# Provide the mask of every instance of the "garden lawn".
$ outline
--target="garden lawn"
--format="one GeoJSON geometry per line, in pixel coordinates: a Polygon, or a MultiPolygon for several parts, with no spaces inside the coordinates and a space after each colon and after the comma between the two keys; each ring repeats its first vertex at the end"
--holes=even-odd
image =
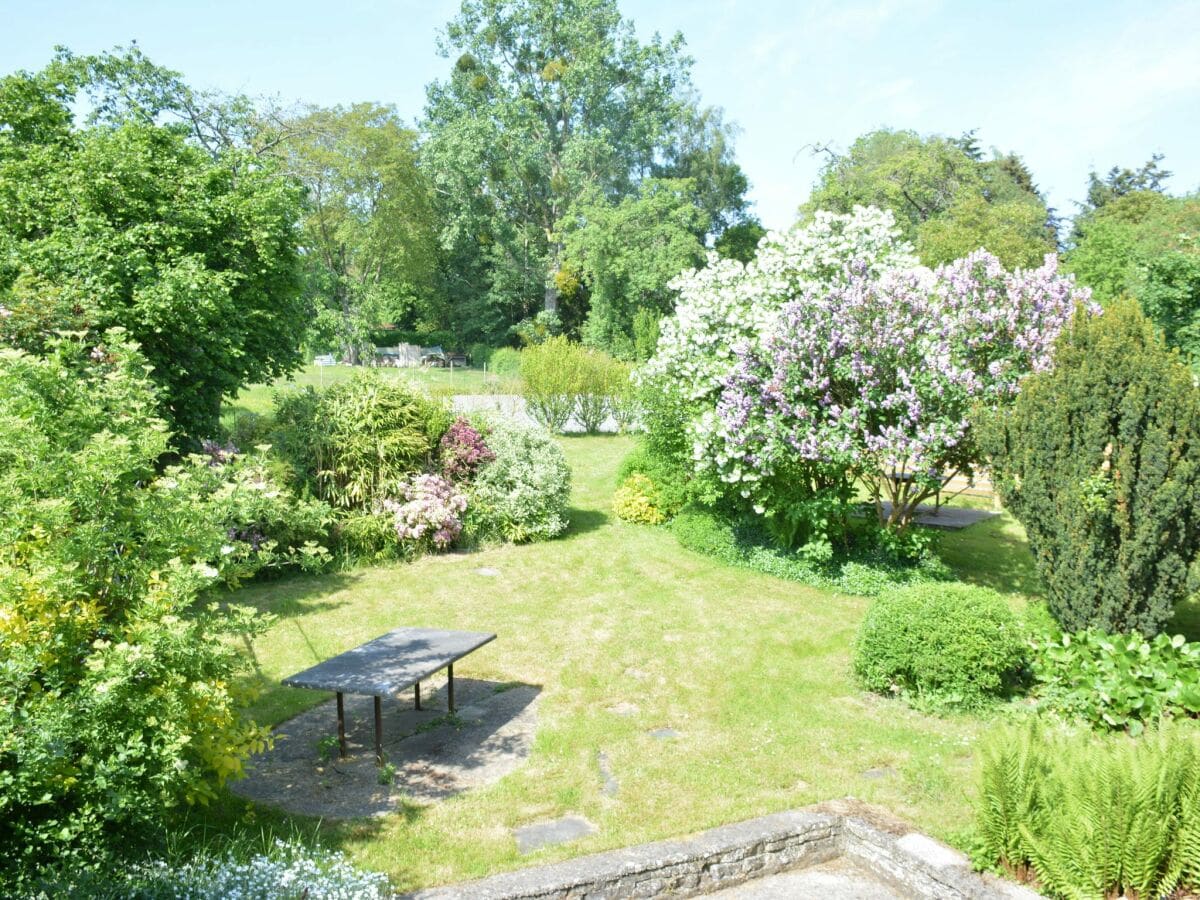
{"type": "MultiPolygon", "coordinates": [[[[279,616],[275,626],[253,646],[265,692],[254,709],[262,722],[277,723],[325,698],[319,693],[278,687],[278,679],[403,624],[496,631],[498,639],[455,666],[459,675],[540,686],[540,724],[532,756],[520,770],[492,786],[434,805],[355,825],[321,826],[326,839],[405,890],[672,836],[848,794],[883,805],[940,838],[962,844],[971,819],[969,800],[974,781],[973,748],[988,722],[969,718],[938,718],[860,691],[850,674],[851,644],[869,601],[805,587],[717,563],[682,549],[668,530],[629,525],[613,518],[609,509],[618,465],[633,443],[622,437],[563,438],[574,479],[572,530],[555,542],[425,558],[415,563],[250,587],[236,597],[279,616]],[[581,813],[598,826],[597,835],[520,858],[510,828],[569,813],[581,813]],[[620,787],[615,797],[605,796],[597,760],[602,750],[620,787]],[[658,741],[647,732],[665,727],[680,732],[676,739],[658,741]],[[620,703],[636,703],[637,714],[622,717],[609,710],[620,703]],[[479,576],[481,566],[499,569],[501,577],[479,576]]],[[[948,556],[972,580],[1020,592],[1034,584],[1018,527],[1006,516],[973,530],[943,537],[948,556]]]]}
{"type": "Polygon", "coordinates": [[[439,395],[519,392],[519,380],[511,377],[501,378],[477,368],[396,368],[381,367],[372,369],[339,365],[323,367],[308,365],[290,376],[269,384],[253,385],[242,390],[237,397],[225,405],[223,419],[244,410],[262,415],[272,410],[274,392],[281,388],[293,386],[325,387],[347,379],[355,372],[374,371],[388,379],[402,380],[439,395]]]}

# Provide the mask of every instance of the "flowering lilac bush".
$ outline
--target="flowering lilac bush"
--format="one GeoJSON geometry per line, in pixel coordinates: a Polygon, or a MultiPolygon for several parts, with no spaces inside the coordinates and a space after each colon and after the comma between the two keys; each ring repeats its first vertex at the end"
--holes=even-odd
{"type": "Polygon", "coordinates": [[[934,271],[918,267],[880,272],[862,261],[849,264],[844,282],[806,287],[786,302],[759,340],[739,343],[732,371],[723,378],[715,409],[705,412],[695,424],[697,469],[709,470],[753,503],[757,513],[778,514],[795,504],[797,491],[804,497],[845,497],[849,478],[861,478],[875,500],[881,523],[899,531],[906,527],[917,506],[956,471],[969,470],[977,456],[969,417],[978,403],[993,407],[1012,399],[1026,374],[1050,368],[1054,342],[1088,293],[1060,274],[1051,255],[1040,269],[1007,273],[993,255],[980,251],[934,271]],[[892,501],[886,516],[881,499],[892,501]]]}
{"type": "Polygon", "coordinates": [[[462,530],[462,516],[467,508],[467,499],[451,482],[440,476],[431,474],[418,474],[402,484],[401,493],[405,502],[383,501],[383,508],[394,515],[396,533],[401,542],[418,547],[430,546],[437,550],[447,549],[458,537],[462,530]]]}
{"type": "Polygon", "coordinates": [[[463,417],[459,417],[453,422],[440,441],[441,470],[444,476],[451,481],[459,482],[472,480],[479,468],[495,459],[495,454],[487,445],[482,434],[463,417]]]}

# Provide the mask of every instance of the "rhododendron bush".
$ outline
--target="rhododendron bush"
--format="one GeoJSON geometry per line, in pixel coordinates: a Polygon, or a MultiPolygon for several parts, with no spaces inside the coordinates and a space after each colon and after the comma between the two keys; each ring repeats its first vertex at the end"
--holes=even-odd
{"type": "Polygon", "coordinates": [[[642,372],[643,383],[673,398],[687,434],[693,472],[713,500],[722,496],[744,501],[768,519],[777,538],[787,545],[821,545],[845,535],[855,480],[865,484],[882,522],[893,533],[903,533],[918,506],[957,471],[969,471],[978,458],[969,423],[976,404],[994,406],[1011,401],[1025,375],[1050,367],[1053,342],[1088,293],[1060,274],[1052,255],[1039,269],[1006,273],[996,258],[983,250],[933,271],[916,265],[909,246],[899,241],[889,214],[860,208],[851,216],[818,215],[812,225],[763,240],[758,258],[749,264],[725,263],[680,278],[681,301],[675,318],[665,321],[657,354],[642,372]]]}

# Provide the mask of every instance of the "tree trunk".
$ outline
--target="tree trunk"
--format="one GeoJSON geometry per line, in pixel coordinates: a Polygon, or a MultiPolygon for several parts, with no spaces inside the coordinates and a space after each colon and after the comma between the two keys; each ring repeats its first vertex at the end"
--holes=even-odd
{"type": "Polygon", "coordinates": [[[559,263],[562,247],[561,243],[553,242],[550,246],[549,262],[544,294],[544,311],[557,313],[559,296],[555,278],[559,268],[559,263]]]}

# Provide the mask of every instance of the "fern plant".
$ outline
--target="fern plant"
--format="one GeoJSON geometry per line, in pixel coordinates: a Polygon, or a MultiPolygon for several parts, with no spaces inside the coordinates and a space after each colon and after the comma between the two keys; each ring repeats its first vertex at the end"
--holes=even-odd
{"type": "Polygon", "coordinates": [[[980,804],[977,817],[977,861],[987,865],[999,864],[1017,876],[1036,880],[1043,892],[1073,900],[1122,896],[1147,900],[1169,896],[1178,888],[1200,888],[1200,741],[1195,730],[1165,726],[1141,740],[1099,739],[1087,734],[1049,734],[1035,724],[1020,733],[1000,733],[983,749],[980,804]]]}

